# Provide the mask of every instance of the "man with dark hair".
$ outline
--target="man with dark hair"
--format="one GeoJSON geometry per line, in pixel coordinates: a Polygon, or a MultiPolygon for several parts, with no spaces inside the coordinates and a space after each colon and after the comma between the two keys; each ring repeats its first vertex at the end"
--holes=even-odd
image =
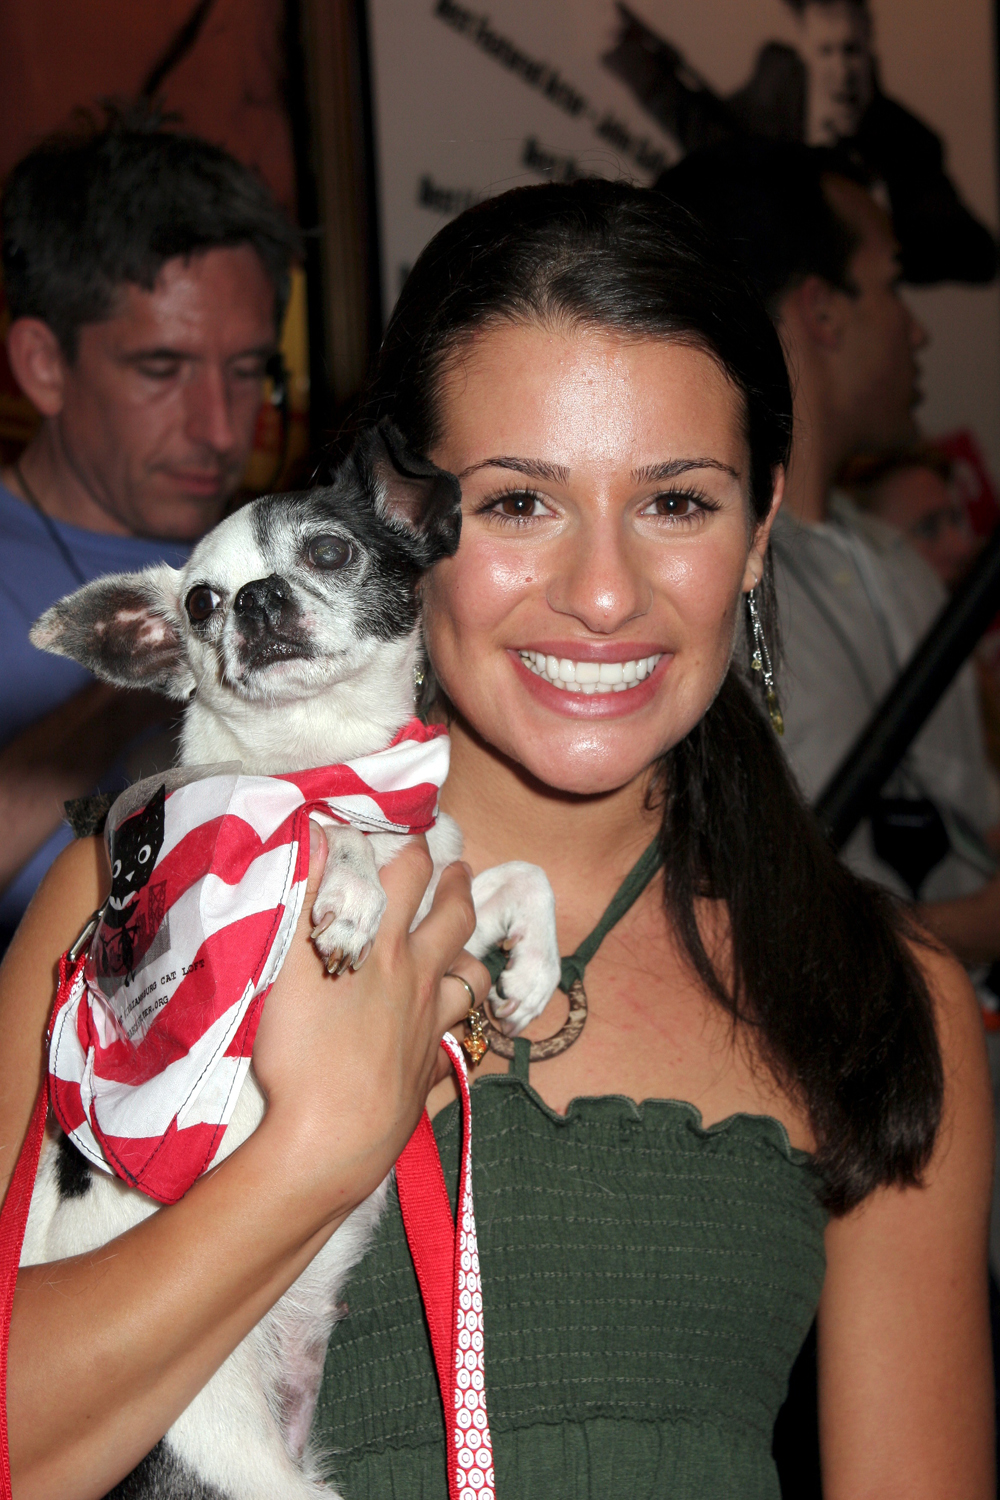
{"type": "MultiPolygon", "coordinates": [[[[771,535],[784,641],[783,704],[786,728],[783,744],[807,797],[820,793],[945,602],[942,585],[898,531],[863,513],[835,488],[835,478],[854,455],[900,448],[917,438],[914,411],[920,399],[916,354],[927,338],[899,294],[898,246],[887,214],[862,186],[837,172],[837,158],[817,149],[759,141],[725,143],[688,157],[661,178],[660,187],[722,236],[762,295],[782,336],[794,391],[795,435],[781,511],[771,535]]],[[[920,897],[925,921],[970,965],[1000,959],[1000,882],[985,837],[997,822],[995,796],[987,768],[973,674],[966,668],[916,739],[875,815],[850,841],[844,855],[857,870],[911,898],[920,897]]]]}
{"type": "Polygon", "coordinates": [[[35,652],[28,642],[28,627],[51,602],[98,575],[162,562],[182,565],[194,541],[218,520],[236,491],[251,450],[268,362],[275,353],[297,242],[295,232],[260,181],[226,152],[195,137],[156,128],[155,122],[112,116],[103,128],[44,142],[14,168],[0,198],[4,284],[10,315],[7,349],[11,370],[42,418],[37,434],[16,463],[0,472],[0,628],[5,642],[0,682],[0,946],[12,930],[41,875],[67,837],[62,803],[95,787],[122,785],[119,749],[163,713],[151,700],[98,686],[75,664],[35,652]]]}
{"type": "Polygon", "coordinates": [[[742,88],[723,98],[695,74],[679,51],[622,3],[617,4],[621,22],[615,45],[602,59],[686,152],[742,135],[836,149],[846,173],[881,183],[890,201],[905,279],[917,285],[950,280],[972,283],[990,282],[997,273],[997,244],[989,231],[966,207],[946,172],[942,140],[908,109],[882,92],[872,45],[872,20],[867,0],[785,0],[797,19],[797,45],[770,40],[760,48],[752,75],[742,88]]]}

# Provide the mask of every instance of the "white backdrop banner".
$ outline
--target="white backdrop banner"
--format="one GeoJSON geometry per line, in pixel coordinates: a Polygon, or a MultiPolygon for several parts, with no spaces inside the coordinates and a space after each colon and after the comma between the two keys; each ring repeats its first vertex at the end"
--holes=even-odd
{"type": "Polygon", "coordinates": [[[808,0],[629,0],[495,0],[488,6],[449,0],[368,0],[384,303],[390,309],[414,259],[439,226],[476,200],[519,184],[592,174],[651,184],[665,167],[701,142],[747,129],[779,137],[842,145],[864,161],[892,200],[915,308],[933,337],[923,358],[927,395],[923,419],[928,432],[970,426],[1000,473],[1000,294],[995,277],[997,212],[996,88],[991,0],[870,0],[823,4],[808,0]]]}

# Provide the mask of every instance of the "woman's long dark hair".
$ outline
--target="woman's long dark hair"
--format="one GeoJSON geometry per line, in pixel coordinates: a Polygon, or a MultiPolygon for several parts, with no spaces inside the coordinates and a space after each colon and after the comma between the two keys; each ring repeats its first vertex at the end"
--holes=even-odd
{"type": "MultiPolygon", "coordinates": [[[[942,1107],[943,1073],[928,989],[905,941],[912,936],[904,909],[882,890],[855,877],[839,863],[799,795],[773,733],[735,663],[711,707],[693,730],[659,760],[651,792],[662,801],[666,912],[706,988],[733,1019],[752,1026],[764,1062],[810,1114],[826,1205],[843,1213],[881,1184],[916,1184],[932,1150],[942,1107]],[[712,963],[699,930],[696,905],[705,897],[726,903],[731,929],[731,981],[712,963]]],[[[788,462],[792,398],[779,340],[764,308],[687,214],[656,194],[617,183],[589,180],[570,185],[520,188],[474,207],[443,228],[411,270],[389,325],[364,409],[365,419],[391,415],[419,452],[429,452],[439,435],[439,390],[450,359],[479,331],[506,321],[554,321],[682,340],[710,352],[741,394],[751,463],[749,506],[758,521],[769,512],[775,470],[788,462]]],[[[764,578],[764,619],[776,648],[773,589],[769,567],[764,578]]]]}

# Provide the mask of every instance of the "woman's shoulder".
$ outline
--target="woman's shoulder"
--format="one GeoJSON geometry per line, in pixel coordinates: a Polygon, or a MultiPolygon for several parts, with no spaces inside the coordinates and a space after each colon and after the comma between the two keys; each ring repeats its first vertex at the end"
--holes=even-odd
{"type": "Polygon", "coordinates": [[[950,951],[931,936],[907,940],[911,955],[924,976],[933,1004],[943,1069],[944,1107],[930,1170],[942,1161],[957,1130],[968,1138],[967,1145],[983,1170],[992,1169],[993,1137],[993,1101],[982,1014],[977,995],[965,969],[950,951]]]}
{"type": "Polygon", "coordinates": [[[107,881],[107,863],[102,840],[95,835],[77,838],[60,853],[44,877],[11,944],[8,956],[19,954],[25,947],[35,948],[48,937],[48,947],[62,943],[54,961],[77,937],[80,929],[101,901],[107,881]]]}
{"type": "Polygon", "coordinates": [[[966,970],[950,950],[929,934],[919,934],[905,939],[909,952],[924,978],[932,1001],[945,1071],[945,1093],[955,1085],[954,1068],[962,1063],[981,1072],[988,1083],[984,1027],[978,998],[966,970]]]}

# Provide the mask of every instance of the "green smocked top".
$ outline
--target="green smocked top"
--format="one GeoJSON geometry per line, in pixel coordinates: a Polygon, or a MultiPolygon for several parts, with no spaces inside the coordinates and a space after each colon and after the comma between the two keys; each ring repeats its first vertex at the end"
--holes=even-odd
{"type": "MultiPolygon", "coordinates": [[[[520,1047],[511,1074],[485,1076],[473,1086],[473,1177],[484,1300],[487,1396],[498,1500],[778,1500],[779,1486],[771,1455],[772,1430],[793,1362],[815,1313],[825,1269],[823,1234],[826,1222],[809,1156],[791,1147],[783,1126],[769,1117],[739,1114],[706,1129],[689,1103],[607,1097],[576,1099],[564,1117],[549,1109],[527,1082],[526,1047],[520,1047]]],[[[447,1500],[444,1424],[431,1347],[394,1191],[373,1244],[347,1287],[348,1314],[332,1332],[313,1434],[343,1500],[447,1500]]],[[[457,1187],[460,1114],[452,1104],[433,1122],[453,1206],[457,1187]]]]}

